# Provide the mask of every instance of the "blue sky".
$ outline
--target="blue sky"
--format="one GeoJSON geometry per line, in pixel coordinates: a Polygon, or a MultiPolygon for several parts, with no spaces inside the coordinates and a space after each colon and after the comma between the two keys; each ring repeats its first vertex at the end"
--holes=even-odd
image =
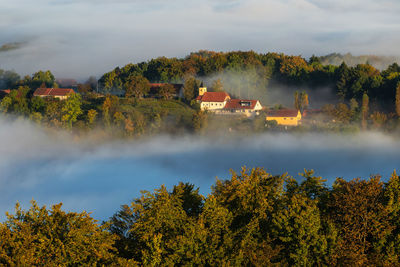
{"type": "Polygon", "coordinates": [[[99,75],[116,67],[160,56],[182,57],[193,51],[204,49],[220,51],[246,50],[283,52],[308,57],[313,54],[322,55],[334,52],[361,54],[399,55],[400,36],[399,1],[385,0],[380,1],[364,0],[239,0],[109,0],[0,0],[0,45],[12,42],[23,42],[21,49],[0,53],[0,68],[13,69],[22,74],[30,74],[39,69],[49,69],[59,77],[70,77],[83,79],[91,75],[99,75]]]}

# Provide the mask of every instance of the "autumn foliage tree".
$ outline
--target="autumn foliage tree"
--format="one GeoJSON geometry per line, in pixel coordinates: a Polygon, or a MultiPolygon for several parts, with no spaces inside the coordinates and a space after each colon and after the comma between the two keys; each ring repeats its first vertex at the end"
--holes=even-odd
{"type": "Polygon", "coordinates": [[[39,266],[50,265],[73,266],[77,265],[156,266],[184,265],[213,266],[400,266],[400,179],[395,171],[385,184],[378,175],[365,180],[359,178],[348,181],[338,177],[331,188],[322,177],[316,176],[312,170],[304,170],[301,179],[296,179],[286,174],[274,176],[261,168],[248,169],[244,167],[240,172],[233,172],[228,180],[217,179],[210,194],[205,198],[193,184],[181,183],[168,190],[164,185],[152,192],[145,191],[130,203],[123,205],[110,219],[101,226],[86,213],[63,212],[59,203],[50,209],[39,207],[34,201],[29,211],[24,211],[17,205],[15,215],[7,215],[7,220],[0,224],[0,264],[11,266],[39,266]]]}
{"type": "Polygon", "coordinates": [[[82,108],[81,110],[82,100],[81,95],[76,93],[70,93],[65,101],[63,101],[61,111],[61,121],[65,124],[67,128],[71,129],[72,127],[72,123],[76,122],[78,117],[78,116],[82,114],[82,108]]]}
{"type": "Polygon", "coordinates": [[[384,184],[378,175],[367,180],[363,180],[355,179],[348,182],[342,179],[337,179],[331,192],[329,205],[330,211],[330,215],[339,230],[337,248],[333,257],[338,265],[383,265],[385,260],[380,253],[381,243],[391,231],[392,227],[387,219],[389,214],[387,209],[384,204],[384,184]]]}
{"type": "Polygon", "coordinates": [[[53,205],[50,209],[38,206],[34,200],[29,210],[25,211],[17,204],[14,215],[8,214],[5,222],[0,224],[0,264],[8,266],[67,266],[84,265],[88,266],[103,265],[116,265],[119,261],[115,254],[115,249],[113,245],[116,239],[116,236],[106,231],[104,226],[101,226],[85,212],[80,213],[66,212],[61,209],[62,204],[53,205]]]}
{"type": "Polygon", "coordinates": [[[150,84],[148,80],[144,77],[140,75],[132,75],[130,76],[129,76],[125,84],[125,96],[129,98],[130,97],[140,98],[147,94],[150,90],[150,84]]]}
{"type": "Polygon", "coordinates": [[[161,98],[169,100],[167,99],[169,99],[176,93],[176,89],[175,89],[174,85],[170,84],[163,84],[160,88],[158,94],[161,98]]]}

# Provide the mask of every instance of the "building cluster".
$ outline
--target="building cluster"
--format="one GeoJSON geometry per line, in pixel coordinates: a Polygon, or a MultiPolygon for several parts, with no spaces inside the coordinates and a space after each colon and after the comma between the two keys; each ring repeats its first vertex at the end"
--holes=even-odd
{"type": "MultiPolygon", "coordinates": [[[[201,87],[199,90],[199,95],[196,99],[200,105],[200,109],[215,113],[216,114],[230,115],[241,114],[249,117],[253,117],[260,114],[260,111],[264,110],[259,100],[237,99],[232,99],[228,93],[224,92],[208,92],[206,87],[201,87]]],[[[266,118],[266,122],[272,121],[276,121],[277,125],[290,126],[298,126],[301,122],[302,116],[300,111],[292,109],[280,109],[278,110],[265,110],[266,118]]]]}
{"type": "MultiPolygon", "coordinates": [[[[280,109],[276,110],[270,109],[265,109],[261,104],[259,100],[243,99],[232,99],[228,93],[224,92],[208,92],[206,87],[200,87],[196,100],[199,104],[202,111],[206,111],[222,115],[243,115],[249,118],[262,114],[259,112],[264,111],[266,123],[273,121],[275,121],[277,125],[288,126],[298,126],[302,120],[302,115],[299,110],[291,109],[280,109]]],[[[57,98],[61,100],[67,99],[74,91],[74,89],[68,88],[39,88],[34,91],[33,96],[42,97],[48,97],[57,98]]],[[[160,89],[166,83],[151,83],[149,95],[151,97],[156,97],[160,89]]],[[[183,96],[183,84],[172,84],[175,90],[172,95],[173,97],[182,98],[183,96]]],[[[0,94],[6,95],[10,93],[10,90],[0,90],[0,94]]],[[[312,115],[311,113],[303,115],[312,115]]]]}
{"type": "Polygon", "coordinates": [[[263,108],[259,100],[232,99],[228,93],[224,92],[207,92],[207,87],[200,87],[199,90],[199,94],[196,100],[200,105],[200,109],[209,111],[218,114],[242,114],[248,117],[251,117],[259,114],[259,113],[263,108]]]}

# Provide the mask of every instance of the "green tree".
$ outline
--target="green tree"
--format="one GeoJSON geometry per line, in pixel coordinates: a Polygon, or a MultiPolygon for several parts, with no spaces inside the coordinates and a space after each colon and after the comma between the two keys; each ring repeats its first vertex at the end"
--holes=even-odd
{"type": "Polygon", "coordinates": [[[133,123],[131,119],[130,118],[126,118],[125,121],[125,127],[124,125],[125,132],[127,136],[132,136],[134,134],[135,128],[133,123]]]}
{"type": "Polygon", "coordinates": [[[0,111],[4,112],[2,113],[7,113],[9,109],[12,104],[12,98],[8,96],[7,96],[3,98],[0,103],[0,111]]]}
{"type": "Polygon", "coordinates": [[[19,86],[17,90],[12,90],[9,95],[12,99],[12,111],[18,114],[23,115],[29,115],[28,94],[30,90],[29,87],[25,86],[19,86]]]}
{"type": "Polygon", "coordinates": [[[23,211],[17,203],[14,215],[7,214],[7,220],[0,224],[0,263],[9,266],[71,266],[80,265],[89,266],[117,264],[119,261],[115,255],[115,250],[113,247],[116,237],[105,230],[105,226],[100,226],[86,213],[65,212],[61,210],[62,203],[53,206],[49,210],[45,206],[40,207],[32,200],[32,205],[28,211],[23,211]]]}
{"type": "Polygon", "coordinates": [[[352,112],[349,108],[347,104],[343,103],[338,103],[335,108],[334,111],[334,116],[336,120],[345,124],[348,124],[350,121],[352,117],[352,112]]]}
{"type": "Polygon", "coordinates": [[[39,87],[43,84],[48,88],[58,87],[57,86],[55,82],[55,78],[53,74],[48,70],[46,71],[42,71],[40,70],[32,75],[31,84],[31,88],[34,89],[35,89],[39,87]]]}
{"type": "Polygon", "coordinates": [[[388,215],[388,211],[384,205],[384,195],[383,184],[380,180],[380,177],[372,177],[368,180],[354,179],[348,182],[340,178],[335,181],[330,197],[330,202],[329,206],[331,219],[336,225],[339,231],[338,235],[339,237],[337,247],[334,258],[339,266],[348,265],[384,265],[380,252],[380,243],[384,242],[385,237],[391,231],[391,227],[387,219],[388,215]]]}
{"type": "Polygon", "coordinates": [[[367,94],[368,93],[364,93],[362,100],[362,105],[361,110],[362,120],[361,122],[363,130],[366,130],[367,128],[367,121],[369,109],[369,98],[367,94]]]}
{"type": "Polygon", "coordinates": [[[61,102],[57,99],[50,99],[46,102],[45,113],[45,117],[46,117],[48,122],[53,122],[53,124],[59,122],[61,119],[61,102]]]}
{"type": "Polygon", "coordinates": [[[40,125],[42,123],[43,115],[41,113],[37,112],[34,112],[29,115],[30,120],[31,120],[36,123],[40,125]]]}
{"type": "Polygon", "coordinates": [[[233,250],[232,261],[234,265],[268,265],[276,261],[282,248],[278,242],[278,237],[273,231],[273,214],[275,214],[283,192],[283,186],[286,176],[274,176],[268,173],[263,169],[259,168],[253,169],[246,169],[244,166],[239,174],[232,171],[232,178],[224,181],[218,180],[213,187],[212,193],[218,203],[227,209],[232,215],[232,223],[230,227],[233,233],[233,250]]]}
{"type": "Polygon", "coordinates": [[[386,255],[388,263],[393,266],[400,264],[400,179],[395,170],[391,176],[389,180],[385,185],[385,190],[384,194],[385,200],[385,205],[388,211],[388,219],[392,227],[390,234],[387,235],[386,242],[382,244],[382,254],[386,255]]]}
{"type": "Polygon", "coordinates": [[[89,109],[91,110],[88,110],[87,115],[87,125],[90,127],[92,127],[95,121],[98,114],[99,113],[95,110],[93,109],[89,109]]]}
{"type": "Polygon", "coordinates": [[[302,110],[307,109],[309,105],[309,99],[308,94],[304,91],[300,94],[301,102],[301,106],[302,110]]]}
{"type": "Polygon", "coordinates": [[[3,71],[5,70],[0,69],[0,89],[5,89],[16,88],[20,80],[20,76],[14,71],[3,71]]]}
{"type": "Polygon", "coordinates": [[[125,116],[120,112],[115,112],[113,118],[114,116],[114,123],[117,127],[121,127],[125,120],[125,116]]]}
{"type": "Polygon", "coordinates": [[[198,133],[204,131],[207,126],[207,114],[203,111],[199,111],[195,113],[194,112],[192,119],[193,130],[198,133]]]}
{"type": "Polygon", "coordinates": [[[284,197],[277,212],[273,214],[274,232],[277,237],[282,248],[279,255],[281,263],[287,262],[291,266],[317,266],[321,264],[329,264],[323,261],[326,251],[327,244],[325,237],[322,233],[322,226],[320,220],[320,213],[317,204],[318,202],[300,194],[296,194],[284,197]]]}
{"type": "Polygon", "coordinates": [[[359,104],[355,98],[351,98],[350,101],[350,109],[352,113],[352,120],[354,121],[358,121],[359,119],[359,104]]]}
{"type": "Polygon", "coordinates": [[[399,82],[396,88],[396,94],[395,101],[396,113],[399,118],[400,116],[400,84],[399,82]]]}
{"type": "Polygon", "coordinates": [[[201,82],[192,76],[185,78],[185,80],[183,92],[185,100],[189,102],[195,98],[198,94],[198,90],[201,82]]]}
{"type": "Polygon", "coordinates": [[[125,96],[129,98],[130,97],[140,98],[147,94],[150,90],[150,84],[148,80],[144,77],[139,75],[130,75],[125,83],[125,96]]]}
{"type": "Polygon", "coordinates": [[[135,199],[130,206],[125,205],[120,212],[114,215],[111,219],[110,230],[121,238],[117,245],[121,250],[124,257],[137,259],[145,265],[150,265],[155,264],[160,265],[189,264],[196,261],[196,253],[190,250],[196,249],[196,244],[185,235],[195,234],[197,226],[195,219],[201,210],[202,200],[202,196],[198,195],[198,191],[193,189],[191,185],[180,183],[171,193],[163,186],[152,193],[144,191],[141,198],[135,199]]]}
{"type": "Polygon", "coordinates": [[[31,99],[31,111],[34,112],[38,112],[43,113],[45,108],[46,104],[45,100],[41,97],[36,96],[31,99]]]}
{"type": "Polygon", "coordinates": [[[336,76],[338,77],[337,80],[336,86],[337,90],[337,94],[343,102],[347,96],[350,79],[350,70],[346,63],[342,62],[342,63],[337,70],[337,72],[336,76]]]}
{"type": "Polygon", "coordinates": [[[158,93],[158,96],[168,100],[169,99],[176,93],[175,87],[171,84],[165,84],[161,86],[158,93]]]}
{"type": "Polygon", "coordinates": [[[305,91],[299,92],[300,91],[295,91],[294,96],[294,105],[295,109],[300,111],[302,112],[303,110],[308,108],[309,104],[309,100],[308,95],[305,91]]]}
{"type": "Polygon", "coordinates": [[[111,118],[112,114],[115,114],[119,109],[119,98],[116,96],[107,95],[104,100],[103,104],[102,105],[102,111],[103,121],[106,127],[109,127],[111,122],[111,118]]]}
{"type": "Polygon", "coordinates": [[[111,119],[110,110],[112,106],[111,96],[109,95],[107,95],[103,103],[102,108],[102,112],[104,124],[108,127],[110,126],[111,119]]]}
{"type": "Polygon", "coordinates": [[[74,93],[70,93],[65,101],[63,101],[61,111],[61,121],[70,129],[72,128],[72,124],[77,121],[78,116],[82,114],[82,110],[81,108],[82,104],[82,100],[80,94],[74,93]]]}
{"type": "Polygon", "coordinates": [[[294,107],[295,109],[300,111],[301,109],[301,96],[299,92],[297,91],[295,91],[294,96],[294,107]]]}
{"type": "Polygon", "coordinates": [[[386,123],[387,119],[387,115],[385,113],[377,111],[370,115],[370,117],[371,119],[374,127],[376,128],[380,128],[386,123]]]}

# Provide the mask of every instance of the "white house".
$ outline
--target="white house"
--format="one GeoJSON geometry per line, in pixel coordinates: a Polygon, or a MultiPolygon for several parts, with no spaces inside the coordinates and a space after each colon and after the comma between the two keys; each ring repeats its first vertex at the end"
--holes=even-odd
{"type": "Polygon", "coordinates": [[[260,101],[256,100],[231,99],[229,95],[225,92],[207,92],[207,90],[204,86],[199,89],[199,95],[196,99],[200,105],[201,110],[207,110],[213,112],[217,114],[224,114],[229,115],[231,114],[244,115],[248,117],[256,115],[262,108],[260,101]]]}
{"type": "Polygon", "coordinates": [[[201,96],[202,91],[199,90],[199,95],[196,99],[200,104],[200,109],[203,110],[216,110],[223,109],[228,101],[231,99],[229,95],[225,92],[204,92],[204,90],[202,95],[201,96]]]}
{"type": "Polygon", "coordinates": [[[52,97],[57,98],[61,100],[64,100],[68,98],[70,94],[74,93],[74,90],[69,88],[39,88],[34,91],[33,96],[44,97],[52,97]]]}
{"type": "Polygon", "coordinates": [[[261,104],[259,100],[250,100],[236,99],[232,99],[227,102],[225,106],[219,113],[224,114],[242,114],[247,116],[248,117],[255,116],[253,115],[258,115],[259,111],[263,109],[261,104]]]}

